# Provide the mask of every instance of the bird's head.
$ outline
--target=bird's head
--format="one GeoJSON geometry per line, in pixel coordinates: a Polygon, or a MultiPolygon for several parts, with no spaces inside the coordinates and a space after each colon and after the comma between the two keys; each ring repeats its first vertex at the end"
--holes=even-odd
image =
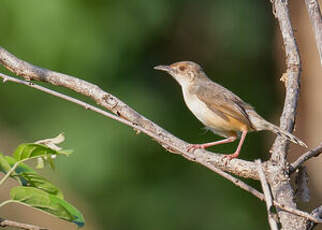
{"type": "Polygon", "coordinates": [[[154,67],[154,69],[159,70],[165,71],[175,78],[180,85],[184,87],[185,86],[190,84],[200,76],[203,75],[202,68],[197,64],[193,62],[189,61],[180,61],[182,62],[177,62],[170,65],[169,66],[165,65],[159,65],[154,67]]]}

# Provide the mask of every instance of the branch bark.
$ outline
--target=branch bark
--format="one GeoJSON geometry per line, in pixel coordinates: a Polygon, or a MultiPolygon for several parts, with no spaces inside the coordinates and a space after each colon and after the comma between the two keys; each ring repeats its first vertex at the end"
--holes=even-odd
{"type": "MultiPolygon", "coordinates": [[[[283,111],[280,121],[281,128],[282,128],[290,132],[294,129],[297,104],[300,88],[301,63],[298,48],[295,40],[288,9],[288,0],[271,0],[273,9],[273,14],[278,20],[285,49],[286,63],[287,68],[285,85],[286,89],[286,93],[283,111]]],[[[284,138],[277,137],[272,147],[271,151],[272,155],[268,167],[272,169],[267,178],[271,187],[273,196],[276,201],[289,207],[296,208],[296,204],[294,201],[294,192],[290,182],[290,178],[288,172],[287,152],[288,148],[288,144],[284,138]]],[[[280,210],[278,210],[279,219],[283,230],[301,230],[305,229],[305,219],[280,210]]]]}
{"type": "MultiPolygon", "coordinates": [[[[292,132],[294,128],[295,122],[295,118],[298,98],[300,90],[300,84],[301,64],[300,57],[297,45],[294,36],[293,30],[290,19],[288,9],[288,0],[276,0],[272,1],[273,9],[275,10],[274,15],[278,20],[285,49],[286,64],[287,68],[285,76],[286,96],[285,96],[283,112],[280,118],[280,127],[285,130],[292,132]]],[[[285,138],[281,137],[277,137],[275,141],[271,150],[272,153],[271,160],[283,167],[284,169],[287,163],[286,156],[287,158],[288,143],[285,138]]]]}
{"type": "Polygon", "coordinates": [[[305,0],[306,7],[310,18],[315,36],[316,44],[319,53],[321,65],[322,65],[322,20],[320,8],[319,4],[317,0],[305,0]]]}

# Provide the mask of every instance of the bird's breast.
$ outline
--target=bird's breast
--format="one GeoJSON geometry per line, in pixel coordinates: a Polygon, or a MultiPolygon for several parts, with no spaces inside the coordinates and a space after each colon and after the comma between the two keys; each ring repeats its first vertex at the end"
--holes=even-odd
{"type": "Polygon", "coordinates": [[[184,90],[183,91],[184,99],[187,106],[194,115],[206,126],[218,131],[218,132],[223,131],[240,131],[244,129],[245,125],[236,119],[229,116],[225,119],[218,115],[213,111],[203,102],[194,94],[192,94],[184,90]]]}

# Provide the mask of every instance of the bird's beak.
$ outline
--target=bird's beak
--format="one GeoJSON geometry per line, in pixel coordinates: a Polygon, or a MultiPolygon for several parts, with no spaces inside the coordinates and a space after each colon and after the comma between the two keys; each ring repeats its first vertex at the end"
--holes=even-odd
{"type": "Polygon", "coordinates": [[[173,69],[169,66],[163,65],[157,65],[159,66],[155,66],[154,69],[163,71],[167,72],[171,72],[172,70],[173,69]]]}

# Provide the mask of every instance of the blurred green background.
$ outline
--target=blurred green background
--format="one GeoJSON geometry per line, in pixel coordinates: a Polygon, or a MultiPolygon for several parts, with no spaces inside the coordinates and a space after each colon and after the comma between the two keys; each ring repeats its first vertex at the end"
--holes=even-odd
{"type": "MultiPolygon", "coordinates": [[[[34,64],[78,77],[95,84],[118,97],[139,112],[180,138],[192,143],[202,143],[220,138],[204,130],[201,124],[185,107],[179,86],[168,74],[153,70],[153,66],[184,60],[191,60],[201,64],[210,78],[230,89],[254,106],[267,119],[277,121],[271,118],[275,110],[281,108],[276,87],[276,71],[272,52],[275,21],[272,16],[270,1],[211,0],[207,1],[177,0],[128,0],[111,1],[63,0],[47,1],[39,0],[0,0],[0,45],[19,57],[34,64]]],[[[10,153],[17,144],[55,136],[64,131],[66,138],[65,147],[74,149],[74,154],[68,158],[58,159],[56,172],[48,172],[50,177],[59,184],[67,194],[66,198],[83,211],[86,220],[90,223],[83,229],[138,229],[143,230],[206,229],[268,229],[264,204],[258,200],[207,169],[163,150],[158,144],[142,134],[138,135],[130,128],[70,103],[27,87],[10,83],[0,84],[0,134],[2,139],[0,151],[10,153]]],[[[266,158],[270,142],[263,140],[269,133],[257,133],[248,135],[241,154],[242,159],[266,158]]],[[[236,143],[215,147],[214,152],[232,153],[236,147],[236,143]]],[[[85,99],[68,90],[53,88],[70,95],[85,99]]],[[[29,218],[29,223],[37,223],[36,213],[33,220],[29,218]]],[[[247,181],[258,188],[258,183],[247,181]]],[[[4,68],[0,67],[1,72],[9,73],[4,68]]],[[[70,229],[75,226],[63,223],[70,229]]]]}

